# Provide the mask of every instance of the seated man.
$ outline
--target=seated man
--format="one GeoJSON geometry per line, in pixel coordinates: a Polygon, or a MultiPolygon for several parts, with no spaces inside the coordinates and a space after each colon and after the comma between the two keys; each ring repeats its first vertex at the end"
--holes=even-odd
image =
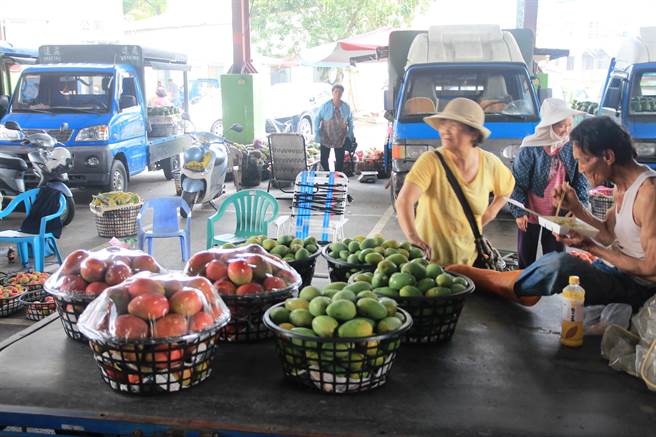
{"type": "Polygon", "coordinates": [[[593,188],[611,180],[615,186],[615,206],[609,210],[605,221],[600,221],[582,206],[573,189],[566,183],[555,190],[554,200],[563,198],[563,206],[572,212],[575,216],[600,230],[594,241],[575,233],[558,238],[568,246],[583,249],[600,258],[592,264],[586,262],[566,253],[552,253],[542,257],[523,271],[501,273],[457,265],[450,268],[473,278],[478,288],[492,292],[527,305],[537,303],[539,296],[557,294],[566,286],[570,275],[578,275],[586,292],[586,305],[625,303],[632,305],[635,311],[656,292],[656,180],[656,172],[636,161],[636,152],[627,133],[608,117],[594,117],[581,122],[570,134],[574,156],[578,161],[579,171],[584,174],[593,188]]]}

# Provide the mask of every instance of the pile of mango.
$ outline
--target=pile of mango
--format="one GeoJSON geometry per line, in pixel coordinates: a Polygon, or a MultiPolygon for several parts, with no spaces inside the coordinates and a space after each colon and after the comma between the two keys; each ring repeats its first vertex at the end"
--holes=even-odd
{"type": "MultiPolygon", "coordinates": [[[[281,236],[276,240],[263,235],[248,238],[242,245],[255,244],[259,245],[264,248],[267,252],[287,262],[298,261],[308,259],[319,251],[319,246],[315,237],[311,236],[304,239],[300,239],[290,235],[285,235],[281,236]]],[[[229,243],[222,245],[222,248],[231,248],[236,246],[229,243]]]]}
{"type": "Polygon", "coordinates": [[[373,266],[390,257],[396,257],[397,263],[406,262],[409,260],[419,259],[424,256],[423,252],[418,248],[413,246],[407,241],[399,243],[395,240],[385,240],[382,235],[377,235],[372,238],[367,238],[363,236],[357,236],[352,239],[349,238],[329,244],[328,257],[340,260],[352,265],[368,265],[373,266]]]}
{"type": "Polygon", "coordinates": [[[130,205],[137,204],[141,202],[141,198],[138,194],[130,192],[108,192],[106,193],[102,193],[93,196],[93,201],[92,199],[91,205],[96,207],[101,206],[110,207],[130,205]]]}
{"type": "Polygon", "coordinates": [[[185,162],[184,167],[190,170],[195,171],[203,171],[208,165],[213,155],[209,152],[207,152],[203,155],[203,159],[200,161],[189,161],[185,162]]]}

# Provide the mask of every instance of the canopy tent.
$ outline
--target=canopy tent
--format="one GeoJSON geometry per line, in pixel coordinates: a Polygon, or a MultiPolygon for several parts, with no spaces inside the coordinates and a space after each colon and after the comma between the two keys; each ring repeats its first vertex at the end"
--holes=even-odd
{"type": "Polygon", "coordinates": [[[307,49],[302,51],[300,55],[301,63],[305,65],[324,67],[344,67],[360,61],[380,59],[386,57],[386,49],[388,45],[389,34],[396,29],[389,27],[384,27],[373,31],[307,49]]]}

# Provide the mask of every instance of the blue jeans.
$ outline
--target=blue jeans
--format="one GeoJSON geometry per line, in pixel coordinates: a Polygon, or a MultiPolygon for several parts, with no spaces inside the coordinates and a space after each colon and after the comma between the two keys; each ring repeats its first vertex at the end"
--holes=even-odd
{"type": "Polygon", "coordinates": [[[566,253],[549,253],[536,261],[521,273],[514,286],[515,293],[519,296],[552,295],[561,292],[564,287],[568,285],[568,278],[572,275],[579,275],[581,285],[586,291],[585,305],[600,305],[612,303],[628,303],[636,311],[643,305],[646,300],[656,293],[656,284],[647,284],[639,283],[631,276],[598,260],[591,264],[566,253]]]}

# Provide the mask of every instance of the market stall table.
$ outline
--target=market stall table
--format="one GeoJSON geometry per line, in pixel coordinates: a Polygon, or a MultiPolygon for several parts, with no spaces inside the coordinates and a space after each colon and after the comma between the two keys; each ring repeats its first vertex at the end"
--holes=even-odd
{"type": "Polygon", "coordinates": [[[560,435],[652,435],[656,420],[656,394],[649,392],[640,380],[611,370],[599,353],[600,337],[587,337],[582,349],[567,349],[558,344],[559,307],[557,298],[544,299],[536,308],[526,309],[491,297],[475,295],[468,300],[452,341],[441,346],[403,345],[387,384],[370,392],[352,395],[329,395],[284,381],[273,342],[250,344],[223,344],[219,349],[212,376],[199,386],[179,393],[156,396],[136,396],[115,393],[103,383],[87,345],[67,339],[58,320],[52,316],[0,344],[0,423],[14,425],[25,424],[45,428],[61,427],[99,432],[127,433],[138,429],[147,434],[165,429],[210,430],[280,434],[488,435],[521,436],[560,435]]]}

